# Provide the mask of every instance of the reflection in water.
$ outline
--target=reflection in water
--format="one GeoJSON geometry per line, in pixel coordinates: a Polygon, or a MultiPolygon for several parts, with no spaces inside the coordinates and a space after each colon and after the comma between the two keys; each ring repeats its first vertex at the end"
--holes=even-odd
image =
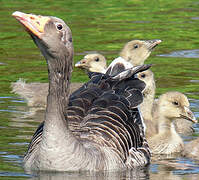
{"type": "Polygon", "coordinates": [[[149,173],[148,168],[144,168],[146,169],[137,169],[125,171],[117,172],[100,172],[92,173],[88,172],[74,173],[56,173],[40,172],[40,173],[36,175],[37,176],[30,179],[33,180],[130,180],[128,179],[137,180],[145,180],[149,179],[149,173]]]}
{"type": "Polygon", "coordinates": [[[199,58],[199,49],[195,49],[193,50],[189,50],[175,51],[168,54],[163,54],[157,56],[168,57],[174,57],[189,58],[199,58]]]}

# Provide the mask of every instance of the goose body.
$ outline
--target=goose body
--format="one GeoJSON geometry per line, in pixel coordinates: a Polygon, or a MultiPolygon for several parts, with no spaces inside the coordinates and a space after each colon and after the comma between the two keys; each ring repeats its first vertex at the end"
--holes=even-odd
{"type": "Polygon", "coordinates": [[[155,120],[158,125],[158,133],[152,137],[147,139],[149,143],[150,149],[151,149],[153,154],[169,154],[178,153],[182,151],[184,147],[184,144],[181,138],[177,132],[173,123],[174,120],[179,118],[180,119],[185,119],[193,122],[197,122],[193,114],[189,108],[189,102],[186,96],[183,94],[179,92],[167,92],[159,97],[156,107],[156,112],[154,116],[153,115],[153,120],[154,122],[155,120]]]}
{"type": "MultiPolygon", "coordinates": [[[[47,99],[49,84],[50,83],[41,83],[37,82],[31,83],[26,83],[24,80],[20,79],[18,81],[11,84],[12,92],[17,94],[19,95],[27,101],[27,105],[31,107],[39,107],[44,108],[46,107],[47,99]]],[[[70,90],[70,94],[82,86],[85,83],[71,83],[70,90]]]]}
{"type": "Polygon", "coordinates": [[[25,169],[38,170],[65,171],[79,171],[86,170],[90,171],[109,170],[118,170],[145,166],[150,163],[150,153],[147,141],[144,136],[144,125],[137,106],[142,102],[142,92],[145,86],[143,82],[133,77],[136,73],[148,69],[150,66],[145,65],[128,69],[112,76],[111,74],[91,73],[91,80],[74,93],[70,98],[68,96],[69,92],[70,78],[72,70],[73,50],[72,35],[68,26],[60,18],[45,16],[39,16],[16,12],[12,15],[25,27],[44,56],[48,65],[49,91],[45,116],[45,120],[38,128],[33,136],[27,152],[24,158],[24,165],[25,169]]]}

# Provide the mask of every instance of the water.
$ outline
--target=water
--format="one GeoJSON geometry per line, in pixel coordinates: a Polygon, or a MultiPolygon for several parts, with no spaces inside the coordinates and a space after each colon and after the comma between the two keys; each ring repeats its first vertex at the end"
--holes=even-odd
{"type": "Polygon", "coordinates": [[[168,54],[162,54],[158,56],[169,57],[173,57],[188,58],[199,58],[199,49],[195,49],[193,50],[189,50],[175,51],[168,54]]]}
{"type": "MultiPolygon", "coordinates": [[[[12,12],[17,10],[22,12],[56,16],[65,20],[72,30],[73,34],[75,53],[74,61],[76,62],[89,52],[98,52],[104,54],[110,62],[116,57],[125,43],[133,39],[161,39],[163,41],[155,50],[146,62],[155,64],[152,69],[155,74],[157,86],[157,96],[169,90],[176,90],[184,93],[189,97],[191,104],[191,108],[198,119],[199,115],[199,95],[198,91],[199,83],[198,39],[199,35],[198,27],[199,7],[199,1],[193,0],[183,0],[179,1],[171,0],[150,0],[138,1],[140,0],[113,1],[109,0],[99,1],[95,0],[57,1],[52,2],[48,0],[41,1],[37,0],[33,1],[17,0],[14,1],[0,0],[0,133],[0,179],[57,179],[155,179],[199,179],[199,162],[193,160],[180,157],[168,160],[152,162],[151,166],[147,169],[134,171],[114,172],[102,172],[93,174],[83,173],[49,173],[31,174],[23,170],[21,163],[29,141],[35,129],[42,120],[44,111],[37,111],[33,108],[29,108],[23,100],[10,92],[10,83],[16,81],[20,78],[24,78],[28,82],[47,82],[47,74],[45,61],[36,47],[28,35],[14,18],[11,17],[12,12]]],[[[74,68],[72,82],[82,82],[88,80],[84,72],[74,68]]],[[[186,141],[192,139],[199,134],[199,127],[196,123],[194,127],[196,131],[195,136],[183,137],[186,141]]]]}

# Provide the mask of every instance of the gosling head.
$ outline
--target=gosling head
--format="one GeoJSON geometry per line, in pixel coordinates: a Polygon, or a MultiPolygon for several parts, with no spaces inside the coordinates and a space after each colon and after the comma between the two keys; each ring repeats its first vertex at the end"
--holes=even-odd
{"type": "Polygon", "coordinates": [[[127,43],[126,43],[121,52],[120,55],[123,58],[127,61],[128,61],[135,66],[144,64],[144,62],[150,55],[152,51],[156,46],[162,42],[161,40],[133,40],[127,43]]]}
{"type": "Polygon", "coordinates": [[[165,117],[171,121],[172,121],[178,118],[183,119],[185,119],[193,122],[196,123],[197,121],[194,115],[190,109],[190,105],[187,97],[183,94],[179,92],[167,92],[159,97],[158,103],[159,113],[160,113],[165,117]]]}
{"type": "Polygon", "coordinates": [[[84,57],[84,58],[75,64],[75,67],[85,69],[90,72],[96,72],[105,73],[107,66],[106,58],[103,55],[99,54],[89,54],[85,56],[84,57]]]}
{"type": "Polygon", "coordinates": [[[150,95],[154,95],[155,93],[155,88],[156,88],[155,84],[154,75],[152,71],[151,70],[147,70],[142,72],[141,72],[137,74],[137,78],[145,82],[146,86],[143,92],[144,97],[150,95]]]}

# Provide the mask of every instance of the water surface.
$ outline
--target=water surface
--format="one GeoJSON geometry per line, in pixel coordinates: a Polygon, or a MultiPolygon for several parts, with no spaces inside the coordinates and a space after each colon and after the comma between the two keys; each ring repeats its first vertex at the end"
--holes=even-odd
{"type": "MultiPolygon", "coordinates": [[[[98,173],[94,174],[60,173],[49,173],[31,174],[23,170],[21,163],[29,141],[36,128],[43,118],[43,111],[37,111],[33,108],[28,108],[25,101],[10,91],[10,84],[22,78],[29,82],[47,82],[47,73],[45,61],[27,33],[23,29],[21,26],[11,15],[16,10],[28,13],[57,16],[65,20],[70,27],[73,33],[75,52],[74,61],[76,62],[89,52],[98,52],[104,54],[110,62],[116,57],[125,43],[133,39],[161,39],[163,41],[155,50],[146,62],[155,64],[152,69],[155,74],[157,84],[157,96],[169,90],[175,90],[186,94],[189,98],[191,103],[191,108],[198,119],[199,115],[199,62],[198,58],[199,40],[198,22],[199,12],[199,1],[191,0],[183,0],[179,1],[173,0],[147,0],[141,1],[137,0],[115,1],[107,0],[101,1],[93,0],[51,1],[47,0],[41,1],[37,0],[33,1],[17,0],[13,1],[1,0],[0,5],[0,114],[0,179],[40,179],[44,180],[51,179],[137,179],[199,179],[199,162],[193,160],[180,157],[161,162],[152,162],[151,166],[147,169],[134,171],[98,173]]],[[[74,69],[72,80],[74,82],[81,82],[89,80],[83,70],[74,69]]],[[[194,125],[196,132],[194,136],[184,137],[185,141],[190,140],[198,136],[198,124],[194,125]]]]}

